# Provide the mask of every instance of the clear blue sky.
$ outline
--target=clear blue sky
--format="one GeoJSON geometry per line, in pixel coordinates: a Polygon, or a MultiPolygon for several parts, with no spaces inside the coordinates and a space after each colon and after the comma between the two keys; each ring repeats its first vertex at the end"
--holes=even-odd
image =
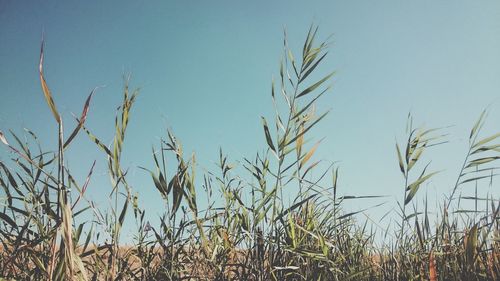
{"type": "MultiPolygon", "coordinates": [[[[259,115],[271,116],[272,108],[269,90],[272,76],[278,74],[282,45],[282,31],[285,26],[292,46],[298,51],[310,24],[320,25],[320,36],[334,35],[331,51],[321,71],[337,70],[333,91],[322,99],[320,109],[333,109],[331,113],[312,134],[315,138],[326,137],[315,157],[340,163],[342,191],[347,194],[389,194],[387,209],[393,208],[395,199],[400,200],[403,182],[398,169],[394,148],[395,138],[402,140],[408,110],[413,112],[416,123],[431,126],[455,125],[448,129],[450,143],[432,150],[432,165],[436,170],[445,169],[426,189],[431,196],[449,193],[466,151],[468,132],[482,110],[491,106],[485,134],[500,132],[500,1],[180,1],[28,1],[0,0],[0,130],[21,132],[25,126],[38,134],[47,148],[56,149],[56,127],[42,95],[37,74],[37,67],[41,34],[44,29],[46,42],[46,77],[60,111],[68,124],[72,124],[71,112],[79,114],[86,97],[93,87],[105,84],[92,101],[87,126],[104,141],[110,141],[113,133],[114,110],[122,98],[122,74],[132,72],[132,85],[143,88],[133,111],[125,147],[125,166],[130,167],[130,180],[148,207],[160,207],[158,196],[148,175],[137,166],[152,167],[151,149],[165,133],[165,127],[171,127],[183,143],[186,152],[196,151],[201,169],[214,169],[220,145],[234,160],[253,156],[256,151],[265,147],[259,115]]],[[[103,155],[84,135],[80,135],[70,154],[70,163],[81,183],[94,158],[101,161],[88,192],[91,198],[99,200],[109,193],[103,155]]],[[[1,160],[8,156],[5,149],[0,149],[1,160]]]]}

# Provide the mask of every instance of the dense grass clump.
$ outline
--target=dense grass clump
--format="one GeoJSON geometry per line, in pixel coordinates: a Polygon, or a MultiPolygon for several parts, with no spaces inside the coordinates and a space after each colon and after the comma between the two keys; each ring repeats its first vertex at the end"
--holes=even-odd
{"type": "Polygon", "coordinates": [[[439,129],[414,128],[409,115],[406,142],[396,144],[397,160],[403,177],[398,225],[377,233],[368,223],[361,224],[355,220],[357,212],[344,212],[343,204],[363,197],[339,196],[338,187],[339,168],[332,164],[321,172],[314,155],[321,141],[309,142],[310,130],[329,113],[315,113],[315,104],[330,88],[326,85],[333,76],[333,72],[314,80],[311,75],[327,56],[327,42],[316,43],[317,28],[310,28],[300,55],[297,60],[284,39],[284,52],[277,81],[273,81],[271,91],[275,114],[272,119],[262,118],[263,135],[267,150],[243,161],[239,168],[220,149],[217,169],[196,177],[195,156],[185,157],[180,143],[170,131],[152,152],[153,170],[143,169],[152,176],[151,187],[156,188],[164,203],[160,224],[152,226],[146,219],[146,212],[156,212],[139,205],[137,195],[127,181],[128,175],[120,162],[130,113],[139,91],[129,88],[128,78],[125,83],[123,99],[115,118],[115,134],[111,145],[107,146],[84,125],[94,90],[89,96],[74,129],[65,137],[65,126],[43,75],[43,42],[40,60],[40,78],[42,89],[58,129],[57,151],[44,151],[33,132],[27,130],[25,142],[13,134],[9,138],[0,131],[0,140],[11,153],[11,161],[0,161],[1,206],[0,211],[0,280],[500,280],[499,216],[500,204],[498,198],[457,195],[462,185],[476,183],[482,179],[493,179],[499,169],[493,165],[500,157],[500,144],[495,142],[500,134],[485,137],[480,134],[486,117],[484,112],[469,133],[469,147],[452,192],[431,218],[426,201],[423,208],[418,208],[414,201],[419,189],[436,174],[430,165],[416,165],[429,147],[444,143],[439,129]],[[86,182],[76,182],[64,158],[74,139],[82,131],[103,152],[111,181],[108,195],[112,206],[107,210],[100,209],[85,196],[95,165],[90,166],[86,182]],[[134,243],[125,245],[119,243],[124,220],[135,220],[137,228],[134,243]],[[465,210],[460,207],[463,200],[475,201],[474,210],[465,210]],[[208,199],[208,208],[199,209],[200,198],[208,199]],[[388,241],[376,238],[387,236],[390,231],[394,238],[388,241]],[[483,210],[478,208],[478,202],[486,203],[483,210]],[[93,219],[83,222],[83,214],[93,219]]]}

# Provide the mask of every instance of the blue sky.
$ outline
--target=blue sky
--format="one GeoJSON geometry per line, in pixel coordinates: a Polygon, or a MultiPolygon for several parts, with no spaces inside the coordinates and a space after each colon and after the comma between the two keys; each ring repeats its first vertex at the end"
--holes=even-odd
{"type": "MultiPolygon", "coordinates": [[[[158,195],[148,175],[137,166],[152,167],[151,146],[157,144],[169,126],[183,143],[186,152],[196,151],[200,169],[214,169],[220,145],[235,160],[253,156],[255,152],[266,148],[259,116],[272,116],[272,106],[269,90],[272,76],[278,76],[283,29],[286,28],[291,46],[298,52],[311,22],[320,26],[320,37],[334,36],[330,54],[319,72],[337,71],[332,92],[320,100],[319,109],[332,109],[331,113],[311,134],[316,138],[326,137],[316,155],[317,159],[339,162],[341,169],[341,188],[345,194],[385,194],[390,196],[384,210],[392,208],[401,197],[403,181],[399,173],[394,146],[396,138],[402,141],[407,113],[412,111],[416,124],[430,127],[453,126],[447,129],[449,143],[432,150],[432,167],[443,172],[425,188],[430,195],[440,197],[451,189],[466,151],[468,132],[483,109],[489,105],[490,112],[484,134],[500,131],[500,1],[165,1],[23,1],[1,0],[0,9],[0,130],[21,132],[24,126],[38,133],[46,148],[54,149],[56,144],[56,128],[40,88],[37,71],[41,32],[45,31],[46,49],[46,77],[59,110],[69,125],[72,121],[71,112],[79,114],[86,97],[94,86],[102,85],[92,102],[87,125],[103,141],[110,141],[113,133],[114,112],[122,97],[123,73],[132,73],[132,85],[142,89],[132,115],[125,146],[124,165],[130,167],[130,180],[147,206],[159,207],[158,195]]],[[[81,183],[94,158],[101,161],[89,191],[89,197],[99,200],[109,192],[103,156],[84,135],[80,135],[68,158],[81,183]]],[[[2,148],[0,160],[9,156],[2,148]]]]}

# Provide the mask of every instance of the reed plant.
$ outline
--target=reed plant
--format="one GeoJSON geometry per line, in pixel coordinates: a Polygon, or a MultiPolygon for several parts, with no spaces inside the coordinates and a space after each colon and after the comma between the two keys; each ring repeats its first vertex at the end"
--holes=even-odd
{"type": "Polygon", "coordinates": [[[469,133],[469,146],[451,193],[443,199],[442,207],[431,211],[425,198],[422,209],[418,207],[420,190],[439,173],[423,157],[437,145],[447,145],[443,129],[414,128],[412,116],[408,117],[406,142],[396,144],[395,169],[398,165],[402,175],[402,195],[397,214],[401,219],[396,226],[382,230],[367,221],[361,221],[358,215],[367,209],[346,212],[344,206],[356,201],[383,196],[346,196],[339,185],[340,168],[337,164],[318,161],[315,153],[323,140],[315,141],[312,131],[329,112],[316,112],[316,103],[329,92],[334,71],[317,77],[317,68],[328,58],[329,39],[318,42],[318,28],[311,25],[299,55],[291,50],[284,34],[283,51],[278,78],[272,81],[270,91],[274,115],[261,118],[264,149],[253,156],[234,160],[220,149],[217,168],[198,174],[195,154],[185,155],[181,143],[170,130],[151,151],[151,167],[141,168],[151,176],[150,186],[158,191],[163,203],[159,224],[151,224],[147,219],[158,214],[139,204],[139,195],[129,183],[127,171],[121,161],[127,127],[139,90],[130,88],[130,79],[126,76],[121,105],[117,109],[113,139],[109,147],[85,125],[92,98],[97,88],[91,91],[67,139],[66,129],[43,73],[44,58],[43,41],[40,56],[39,73],[42,90],[53,117],[58,141],[55,150],[43,150],[34,132],[26,130],[24,137],[0,132],[0,140],[9,152],[12,159],[0,161],[1,208],[0,213],[0,280],[500,280],[499,220],[500,202],[494,195],[480,196],[483,180],[489,180],[491,186],[499,168],[495,165],[500,157],[499,134],[483,137],[482,130],[488,112],[484,111],[469,133]],[[109,208],[100,207],[86,196],[96,162],[89,164],[88,175],[83,183],[76,182],[64,156],[78,134],[86,135],[102,153],[109,175],[109,208]],[[126,220],[135,221],[134,240],[122,244],[120,237],[126,220]],[[460,191],[464,185],[475,185],[474,196],[464,196],[460,191]],[[463,201],[473,201],[474,210],[463,208],[463,201]],[[390,235],[396,239],[379,239],[390,235]]]}

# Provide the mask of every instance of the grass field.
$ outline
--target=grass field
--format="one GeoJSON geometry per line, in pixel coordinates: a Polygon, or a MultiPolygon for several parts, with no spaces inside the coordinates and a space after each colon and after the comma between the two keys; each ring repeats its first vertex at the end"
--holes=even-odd
{"type": "Polygon", "coordinates": [[[301,50],[289,50],[285,35],[283,57],[276,80],[272,82],[271,92],[275,114],[271,120],[262,117],[263,141],[267,146],[266,152],[241,160],[241,167],[235,167],[232,160],[220,149],[217,170],[197,175],[195,157],[184,155],[180,141],[169,131],[153,151],[151,159],[156,169],[144,171],[151,174],[151,186],[156,188],[164,203],[161,224],[151,225],[146,218],[147,206],[139,206],[136,193],[127,181],[127,170],[122,167],[121,158],[128,122],[139,91],[125,83],[122,103],[116,112],[114,140],[110,146],[105,145],[85,124],[93,93],[88,98],[74,128],[66,132],[68,120],[64,124],[43,74],[43,42],[40,57],[40,79],[42,91],[59,129],[57,151],[46,151],[39,145],[35,134],[27,130],[25,138],[0,132],[0,141],[11,154],[12,160],[0,162],[0,238],[2,250],[0,256],[0,280],[500,280],[499,197],[461,196],[461,186],[475,184],[480,189],[479,180],[488,179],[492,185],[499,168],[495,166],[500,156],[499,134],[484,135],[481,130],[486,119],[485,111],[467,134],[469,146],[451,194],[441,198],[441,209],[428,211],[427,202],[415,205],[415,196],[436,173],[421,157],[434,145],[444,145],[441,130],[415,127],[409,115],[405,142],[395,144],[394,168],[400,170],[402,176],[400,201],[395,215],[398,222],[384,231],[359,221],[356,212],[346,212],[344,206],[369,196],[343,197],[338,190],[339,168],[333,164],[323,171],[315,153],[322,140],[312,140],[311,130],[329,112],[316,112],[314,104],[330,91],[329,83],[335,72],[323,74],[317,81],[311,75],[327,56],[328,42],[318,42],[317,27],[311,27],[301,50]],[[73,141],[78,134],[87,136],[103,154],[111,180],[108,193],[113,206],[108,210],[100,209],[85,196],[95,166],[89,170],[86,182],[76,183],[64,157],[67,150],[75,149],[73,141]],[[125,220],[135,221],[137,227],[134,242],[125,246],[119,243],[125,220]],[[461,208],[464,201],[474,202],[474,209],[461,208]],[[209,199],[208,208],[199,208],[200,201],[209,199]],[[84,213],[94,219],[81,222],[84,213]],[[293,199],[286,205],[285,196],[293,199]],[[383,239],[390,233],[394,239],[383,239]]]}

